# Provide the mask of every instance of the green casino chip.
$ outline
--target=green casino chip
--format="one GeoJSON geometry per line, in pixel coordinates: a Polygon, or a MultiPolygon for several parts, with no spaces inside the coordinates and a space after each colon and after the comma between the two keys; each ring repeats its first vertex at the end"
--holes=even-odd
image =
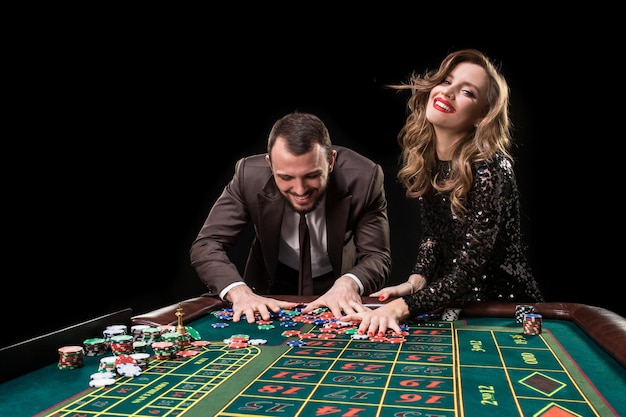
{"type": "Polygon", "coordinates": [[[187,332],[191,337],[192,339],[196,341],[201,340],[201,336],[199,332],[197,330],[190,326],[185,326],[185,328],[187,332]]]}

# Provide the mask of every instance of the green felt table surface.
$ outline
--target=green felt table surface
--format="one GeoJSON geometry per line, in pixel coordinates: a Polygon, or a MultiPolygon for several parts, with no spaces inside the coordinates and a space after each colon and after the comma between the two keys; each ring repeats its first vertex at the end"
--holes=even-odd
{"type": "MultiPolygon", "coordinates": [[[[566,320],[543,320],[541,340],[536,336],[527,337],[528,351],[537,353],[539,360],[554,362],[554,373],[569,374],[584,397],[590,398],[598,415],[626,415],[626,369],[607,354],[575,324],[566,320]],[[548,346],[548,350],[539,348],[539,344],[548,346]],[[550,355],[545,359],[539,355],[550,355]]],[[[70,398],[83,395],[94,390],[88,384],[92,373],[97,372],[101,356],[85,356],[83,367],[71,370],[60,370],[55,362],[35,371],[0,384],[0,415],[13,417],[41,415],[49,415],[47,410],[70,398]]],[[[472,317],[454,322],[459,366],[456,378],[465,378],[463,386],[489,386],[488,381],[499,378],[494,373],[500,374],[500,357],[509,362],[507,348],[515,346],[517,334],[521,332],[520,324],[515,323],[514,319],[487,317],[472,317]],[[488,348],[492,345],[498,353],[489,357],[480,355],[480,349],[463,349],[470,345],[488,348]]],[[[213,328],[214,323],[223,322],[211,312],[187,324],[198,332],[203,340],[211,341],[211,346],[219,346],[232,335],[246,334],[252,339],[266,339],[268,344],[259,346],[259,350],[270,350],[277,346],[285,346],[287,338],[280,333],[290,329],[311,330],[312,324],[299,324],[295,327],[282,327],[279,322],[274,322],[274,329],[260,329],[256,324],[227,322],[228,328],[213,328]]],[[[185,417],[192,417],[214,412],[218,405],[210,406],[207,400],[185,411],[185,417]]],[[[250,366],[246,372],[257,374],[266,370],[273,359],[266,358],[264,363],[260,358],[255,366],[250,366]]],[[[536,400],[517,398],[522,408],[536,400]]],[[[506,399],[500,396],[500,412],[505,409],[506,399]]],[[[237,389],[244,389],[249,381],[238,382],[237,389]]],[[[466,391],[464,398],[472,402],[472,396],[466,391]]],[[[456,415],[442,411],[431,415],[456,415]]],[[[355,412],[354,417],[370,415],[365,412],[359,414],[355,412]]],[[[515,371],[507,370],[507,375],[516,375],[515,371]]],[[[464,411],[466,416],[472,415],[469,408],[464,411]]],[[[515,413],[495,415],[520,415],[515,413]]],[[[509,408],[520,406],[511,404],[509,408]]],[[[76,344],[80,345],[82,341],[77,340],[76,344]]],[[[247,375],[250,380],[255,376],[247,375]]],[[[580,410],[587,410],[581,405],[580,410]]],[[[278,413],[273,415],[290,415],[278,413]]],[[[561,391],[557,397],[566,391],[561,391]]],[[[385,349],[383,345],[377,347],[385,349]]]]}

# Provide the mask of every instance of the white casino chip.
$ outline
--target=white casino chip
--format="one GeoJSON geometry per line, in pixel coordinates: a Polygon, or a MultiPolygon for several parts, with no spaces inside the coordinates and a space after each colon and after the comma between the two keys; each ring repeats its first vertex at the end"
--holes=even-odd
{"type": "Polygon", "coordinates": [[[106,371],[108,372],[98,372],[91,375],[90,378],[91,380],[100,379],[111,379],[115,378],[116,375],[112,372],[106,371]]]}
{"type": "Polygon", "coordinates": [[[129,363],[123,363],[115,367],[117,371],[121,376],[134,377],[139,376],[142,372],[142,368],[137,365],[129,363]]]}
{"type": "Polygon", "coordinates": [[[99,378],[97,379],[91,379],[89,383],[90,387],[99,387],[111,385],[115,383],[115,379],[111,378],[99,378]]]}

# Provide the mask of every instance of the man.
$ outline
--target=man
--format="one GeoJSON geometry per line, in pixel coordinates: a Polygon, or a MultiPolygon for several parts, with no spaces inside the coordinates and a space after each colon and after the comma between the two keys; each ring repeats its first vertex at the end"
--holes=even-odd
{"type": "Polygon", "coordinates": [[[388,281],[391,269],[390,240],[382,167],[350,149],[332,146],[328,129],[318,116],[294,111],[275,122],[268,138],[268,153],[240,159],[236,164],[234,176],[213,206],[190,250],[191,264],[209,291],[232,303],[234,321],[239,321],[244,314],[248,322],[253,323],[255,311],[264,319],[270,319],[270,311],[277,312],[282,308],[292,308],[293,304],[265,296],[272,294],[303,294],[303,284],[299,280],[299,260],[300,246],[298,232],[300,213],[306,214],[311,243],[312,295],[320,295],[301,312],[306,313],[325,305],[336,317],[364,310],[360,297],[381,289],[388,281]],[[255,235],[246,264],[243,280],[227,253],[250,222],[254,225],[255,235]]]}

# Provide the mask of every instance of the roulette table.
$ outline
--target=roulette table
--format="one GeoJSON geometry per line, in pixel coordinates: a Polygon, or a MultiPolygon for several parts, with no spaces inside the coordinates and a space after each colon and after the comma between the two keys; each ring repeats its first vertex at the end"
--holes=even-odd
{"type": "MultiPolygon", "coordinates": [[[[463,304],[458,320],[448,321],[434,315],[405,322],[403,334],[374,339],[355,337],[351,324],[325,319],[322,311],[316,316],[303,317],[293,310],[290,315],[273,317],[269,323],[232,322],[228,317],[228,305],[216,297],[204,295],[140,315],[117,315],[109,319],[130,326],[183,328],[193,335],[179,348],[179,352],[193,352],[163,357],[150,350],[151,360],[135,375],[117,375],[109,385],[90,387],[91,376],[100,371],[102,356],[85,356],[81,367],[62,369],[59,362],[49,363],[0,383],[0,415],[15,416],[93,417],[98,416],[306,416],[368,417],[373,416],[415,417],[422,416],[540,416],[545,417],[626,415],[626,318],[600,307],[571,303],[543,303],[531,304],[542,319],[540,333],[527,335],[515,318],[516,304],[492,302],[463,304]],[[190,346],[189,339],[199,343],[190,346]]],[[[276,295],[276,297],[304,304],[314,298],[276,295]]],[[[375,308],[379,300],[364,297],[364,302],[375,308]]],[[[82,345],[84,335],[75,334],[75,345],[82,345]]],[[[47,347],[57,355],[58,344],[47,347]]]]}

